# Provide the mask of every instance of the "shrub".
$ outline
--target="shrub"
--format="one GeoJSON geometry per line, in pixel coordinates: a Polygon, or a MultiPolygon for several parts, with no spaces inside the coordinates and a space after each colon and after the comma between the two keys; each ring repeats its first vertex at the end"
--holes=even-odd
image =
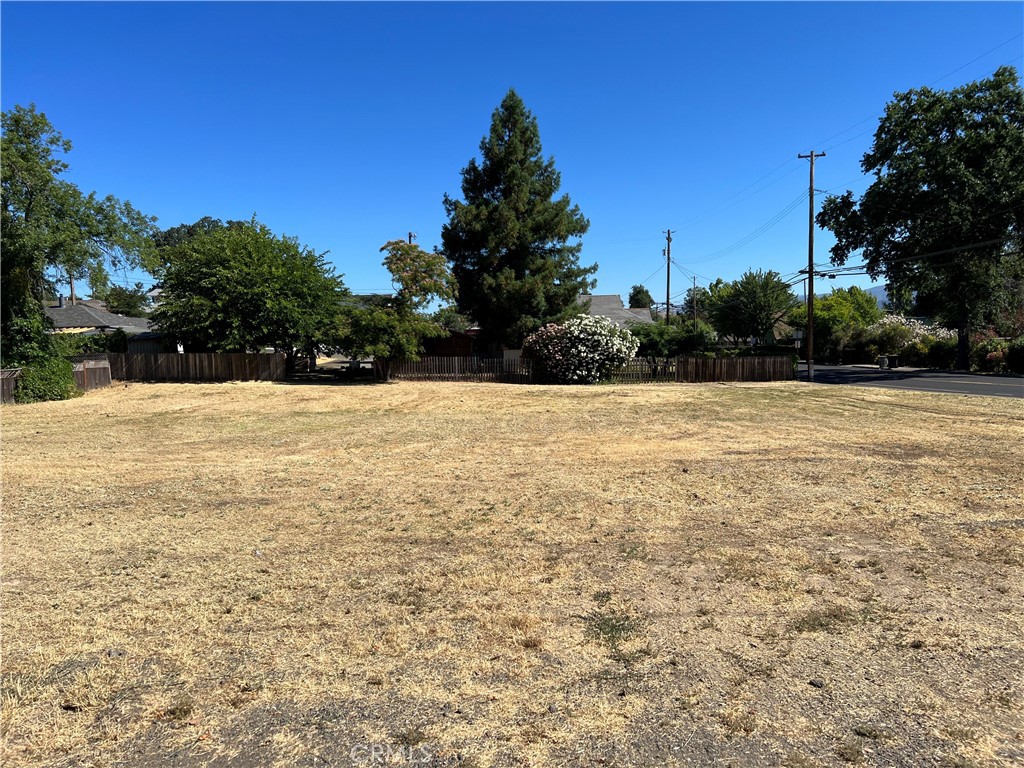
{"type": "Polygon", "coordinates": [[[1024,374],[1024,336],[1022,336],[1010,341],[1007,347],[1005,362],[1008,371],[1020,374],[1024,374]]]}
{"type": "Polygon", "coordinates": [[[863,362],[874,362],[879,355],[899,355],[901,364],[913,366],[923,366],[949,368],[953,367],[956,355],[956,332],[899,315],[887,315],[878,322],[860,332],[854,334],[851,340],[851,346],[854,352],[852,357],[863,362]]]}
{"type": "Polygon", "coordinates": [[[955,337],[950,339],[934,339],[928,347],[927,362],[928,367],[942,369],[952,369],[956,366],[957,348],[957,340],[955,337]]]}
{"type": "Polygon", "coordinates": [[[64,356],[110,352],[126,353],[128,336],[122,329],[117,329],[110,333],[90,335],[78,334],[54,334],[50,337],[52,347],[55,353],[64,356]]]}
{"type": "Polygon", "coordinates": [[[71,363],[60,357],[52,357],[42,359],[22,367],[21,377],[15,389],[15,400],[20,403],[25,403],[68,399],[82,393],[76,387],[71,363]]]}
{"type": "Polygon", "coordinates": [[[984,372],[1002,372],[1007,370],[1006,359],[1009,347],[1009,343],[1006,339],[990,338],[981,341],[972,347],[970,355],[972,369],[984,372]]]}
{"type": "Polygon", "coordinates": [[[901,365],[916,367],[928,366],[928,359],[929,345],[926,340],[918,340],[908,344],[899,352],[899,361],[901,365]]]}
{"type": "Polygon", "coordinates": [[[637,324],[631,327],[630,331],[640,344],[636,356],[650,358],[668,358],[691,354],[715,348],[716,338],[713,329],[706,323],[699,321],[695,327],[689,322],[682,324],[673,323],[669,325],[658,323],[637,324]]]}
{"type": "Polygon", "coordinates": [[[523,355],[540,364],[542,378],[553,383],[572,384],[590,384],[608,378],[612,372],[633,358],[638,348],[638,342],[629,331],[619,329],[608,319],[601,317],[577,316],[559,324],[548,324],[526,338],[523,344],[523,355]]]}

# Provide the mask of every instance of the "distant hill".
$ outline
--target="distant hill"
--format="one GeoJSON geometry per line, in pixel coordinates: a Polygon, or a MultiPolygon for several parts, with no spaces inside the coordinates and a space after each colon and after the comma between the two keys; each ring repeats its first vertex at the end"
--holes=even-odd
{"type": "Polygon", "coordinates": [[[865,291],[875,297],[879,307],[883,308],[888,304],[889,298],[885,286],[876,286],[865,290],[865,291]]]}

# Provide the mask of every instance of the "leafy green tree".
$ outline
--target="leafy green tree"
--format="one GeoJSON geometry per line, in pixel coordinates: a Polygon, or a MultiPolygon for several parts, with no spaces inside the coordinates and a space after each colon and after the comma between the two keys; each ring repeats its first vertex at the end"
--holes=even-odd
{"type": "Polygon", "coordinates": [[[636,324],[630,327],[630,331],[639,342],[638,357],[643,357],[653,364],[655,360],[693,354],[714,348],[716,343],[715,333],[708,324],[699,321],[695,330],[691,320],[686,322],[636,324]]]}
{"type": "Polygon", "coordinates": [[[69,168],[64,158],[72,146],[35,106],[17,106],[3,113],[0,146],[0,196],[2,200],[0,219],[0,353],[4,365],[18,365],[50,357],[51,351],[41,302],[52,287],[46,277],[47,271],[59,273],[59,279],[70,282],[90,275],[95,290],[104,287],[108,267],[139,267],[150,248],[154,220],[110,196],[100,199],[95,193],[83,194],[75,185],[59,177],[69,168]]]}
{"type": "Polygon", "coordinates": [[[589,222],[566,195],[555,198],[562,181],[552,158],[543,158],[537,122],[514,91],[509,91],[493,114],[490,131],[480,144],[482,162],[472,158],[461,173],[464,202],[444,197],[444,206],[449,219],[442,230],[442,248],[450,263],[459,288],[458,310],[478,320],[484,340],[509,347],[518,347],[526,336],[544,324],[565,319],[577,312],[576,298],[595,284],[590,278],[598,266],[580,267],[581,238],[589,229],[589,222]]]}
{"type": "Polygon", "coordinates": [[[94,292],[93,297],[102,300],[106,305],[108,311],[117,314],[129,317],[143,317],[148,313],[150,306],[150,298],[142,284],[137,282],[133,287],[129,288],[117,285],[112,285],[105,290],[94,292]]]}
{"type": "Polygon", "coordinates": [[[464,332],[473,326],[472,319],[458,312],[457,307],[451,305],[440,308],[431,315],[431,320],[439,325],[449,331],[464,332]]]}
{"type": "Polygon", "coordinates": [[[377,302],[350,307],[346,313],[346,326],[342,346],[355,358],[373,357],[376,377],[385,381],[390,380],[393,362],[404,359],[417,360],[422,349],[422,339],[447,336],[449,331],[422,311],[434,301],[453,302],[458,290],[442,253],[426,253],[418,245],[395,239],[385,244],[380,250],[387,254],[383,262],[390,272],[396,293],[387,306],[377,302]]]}
{"type": "Polygon", "coordinates": [[[628,308],[650,309],[654,304],[654,299],[646,287],[640,284],[632,286],[628,299],[628,308]]]}
{"type": "Polygon", "coordinates": [[[1015,68],[1004,66],[989,78],[948,91],[920,88],[897,94],[887,105],[870,149],[861,161],[863,171],[874,175],[874,181],[856,202],[852,193],[827,197],[817,217],[818,224],[834,233],[837,241],[831,251],[833,263],[842,264],[855,252],[861,252],[871,276],[884,276],[895,294],[911,290],[934,310],[936,318],[958,331],[958,368],[969,366],[969,334],[995,307],[1014,298],[1005,276],[1020,256],[1024,217],[1024,95],[1015,68]]]}
{"type": "Polygon", "coordinates": [[[162,252],[167,263],[157,273],[162,291],[160,304],[152,316],[154,323],[171,338],[194,350],[231,352],[256,351],[268,347],[286,353],[291,367],[298,355],[311,355],[336,347],[342,304],[348,292],[321,255],[290,237],[277,237],[255,218],[244,225],[220,228],[188,238],[162,252]]]}
{"type": "Polygon", "coordinates": [[[681,312],[683,317],[690,319],[691,323],[695,313],[698,321],[708,322],[708,312],[711,302],[711,294],[709,290],[701,286],[694,287],[687,290],[681,312]]]}
{"type": "Polygon", "coordinates": [[[156,232],[154,236],[154,248],[148,256],[146,267],[154,275],[161,267],[166,266],[167,260],[176,248],[189,241],[201,236],[215,233],[225,229],[238,229],[246,227],[250,222],[237,220],[230,220],[226,222],[206,215],[192,224],[182,224],[162,230],[156,232]]]}
{"type": "Polygon", "coordinates": [[[751,337],[757,340],[765,340],[778,323],[786,317],[799,303],[788,284],[774,271],[763,272],[759,270],[745,272],[739,280],[728,283],[718,281],[709,288],[709,314],[713,326],[720,335],[739,343],[751,337]]]}
{"type": "MultiPolygon", "coordinates": [[[[879,307],[876,298],[859,287],[833,289],[830,295],[815,299],[814,316],[814,335],[815,357],[841,363],[843,352],[853,339],[881,320],[884,313],[879,307]]],[[[793,309],[788,321],[796,327],[805,328],[807,319],[806,305],[801,304],[793,309]]]]}

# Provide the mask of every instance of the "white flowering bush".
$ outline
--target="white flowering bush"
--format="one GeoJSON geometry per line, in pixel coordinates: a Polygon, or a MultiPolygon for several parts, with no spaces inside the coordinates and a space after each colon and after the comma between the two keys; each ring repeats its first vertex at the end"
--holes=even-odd
{"type": "Polygon", "coordinates": [[[879,355],[898,355],[902,364],[944,368],[952,367],[956,352],[956,332],[937,325],[932,325],[894,313],[884,317],[858,334],[854,340],[864,351],[864,361],[872,361],[879,355]]]}
{"type": "MultiPolygon", "coordinates": [[[[912,318],[908,318],[898,314],[893,314],[885,316],[878,322],[868,328],[868,333],[883,338],[891,338],[901,346],[937,340],[944,341],[956,338],[956,332],[938,325],[930,325],[912,318]]],[[[894,352],[900,351],[895,348],[894,352]]]]}
{"type": "Polygon", "coordinates": [[[611,373],[633,359],[639,346],[638,340],[627,330],[618,329],[607,317],[576,316],[560,324],[548,324],[526,338],[523,344],[523,355],[539,364],[545,377],[554,383],[571,384],[592,384],[609,377],[611,373]]]}

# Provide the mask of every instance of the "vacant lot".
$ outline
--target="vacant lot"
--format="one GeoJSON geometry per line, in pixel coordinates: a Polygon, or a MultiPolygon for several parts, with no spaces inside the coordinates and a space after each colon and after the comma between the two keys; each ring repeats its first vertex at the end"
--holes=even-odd
{"type": "Polygon", "coordinates": [[[763,765],[1007,766],[1024,764],[1024,508],[1024,409],[1019,401],[791,385],[565,387],[410,384],[324,387],[259,384],[119,386],[68,402],[3,408],[3,763],[9,766],[325,766],[397,764],[446,766],[763,765]]]}

